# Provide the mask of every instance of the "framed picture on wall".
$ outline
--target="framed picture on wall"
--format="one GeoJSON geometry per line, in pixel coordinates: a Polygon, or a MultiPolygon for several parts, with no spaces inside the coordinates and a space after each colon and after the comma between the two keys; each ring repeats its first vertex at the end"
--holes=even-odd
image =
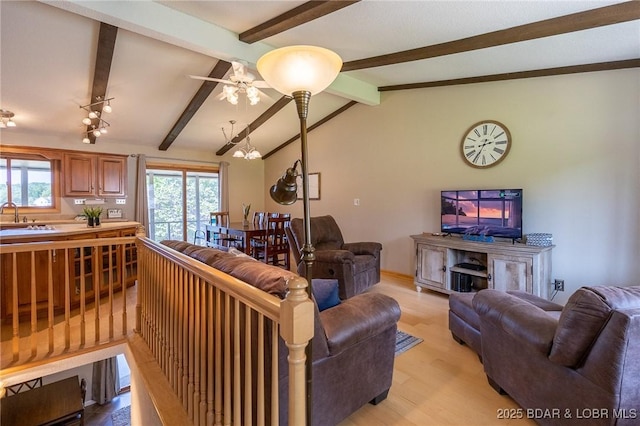
{"type": "MultiPolygon", "coordinates": [[[[320,172],[316,173],[309,173],[309,196],[310,200],[320,200],[320,172]]],[[[302,176],[297,176],[297,199],[300,200],[303,198],[303,193],[302,176]]]]}

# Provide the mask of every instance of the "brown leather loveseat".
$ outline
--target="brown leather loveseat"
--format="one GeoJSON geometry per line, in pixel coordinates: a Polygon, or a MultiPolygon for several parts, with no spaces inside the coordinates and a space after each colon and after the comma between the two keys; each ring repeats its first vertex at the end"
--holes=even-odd
{"type": "MultiPolygon", "coordinates": [[[[313,425],[335,425],[367,403],[377,403],[385,399],[392,381],[397,323],[400,316],[400,309],[396,300],[381,294],[367,293],[343,301],[337,305],[320,311],[316,303],[314,336],[312,341],[313,361],[312,399],[313,425]]],[[[245,282],[281,298],[286,294],[286,281],[296,273],[260,262],[248,256],[239,256],[211,248],[200,247],[186,242],[165,240],[161,243],[245,282]]],[[[287,425],[288,402],[287,397],[288,373],[286,357],[287,352],[281,338],[280,343],[279,384],[280,424],[287,425]]]]}
{"type": "Polygon", "coordinates": [[[509,294],[494,290],[482,290],[473,299],[474,310],[479,314],[484,369],[491,384],[498,390],[507,392],[523,409],[522,415],[545,425],[640,425],[640,287],[631,287],[582,287],[571,296],[558,318],[529,302],[509,294]]]}

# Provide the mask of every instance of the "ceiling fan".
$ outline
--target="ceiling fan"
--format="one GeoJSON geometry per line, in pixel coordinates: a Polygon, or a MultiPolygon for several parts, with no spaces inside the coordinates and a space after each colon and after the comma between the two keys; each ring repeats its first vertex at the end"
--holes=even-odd
{"type": "Polygon", "coordinates": [[[266,82],[261,80],[256,80],[254,75],[247,71],[245,64],[236,61],[232,61],[233,74],[229,76],[228,80],[199,76],[189,75],[190,78],[208,81],[214,81],[224,83],[223,90],[218,98],[221,100],[225,99],[232,104],[237,105],[240,93],[245,93],[251,105],[257,104],[260,100],[260,95],[270,97],[258,89],[260,88],[271,88],[266,82]]]}

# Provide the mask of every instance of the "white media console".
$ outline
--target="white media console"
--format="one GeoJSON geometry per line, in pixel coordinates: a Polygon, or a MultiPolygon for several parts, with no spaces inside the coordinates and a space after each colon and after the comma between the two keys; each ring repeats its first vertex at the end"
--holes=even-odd
{"type": "Polygon", "coordinates": [[[471,292],[486,288],[491,288],[503,291],[512,290],[522,290],[548,300],[551,283],[551,254],[554,246],[534,246],[509,242],[481,242],[464,240],[460,235],[436,235],[425,233],[411,236],[415,243],[416,263],[415,285],[418,292],[424,288],[448,294],[456,290],[456,281],[463,277],[467,283],[471,283],[471,292]],[[477,269],[474,265],[480,265],[477,269]],[[455,265],[467,264],[463,266],[455,265]]]}

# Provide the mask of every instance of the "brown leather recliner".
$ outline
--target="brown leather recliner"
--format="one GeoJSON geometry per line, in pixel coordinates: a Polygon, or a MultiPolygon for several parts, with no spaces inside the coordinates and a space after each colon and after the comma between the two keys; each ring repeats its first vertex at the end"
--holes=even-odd
{"type": "MultiPolygon", "coordinates": [[[[312,272],[313,278],[337,279],[339,283],[339,297],[344,300],[362,292],[380,281],[380,253],[382,249],[382,244],[375,242],[367,242],[345,243],[340,229],[333,216],[327,216],[312,217],[310,221],[311,229],[311,242],[315,250],[315,259],[312,272]]],[[[301,260],[301,252],[304,242],[304,232],[302,218],[292,219],[288,236],[299,275],[305,276],[305,264],[301,260]]]]}
{"type": "Polygon", "coordinates": [[[630,287],[582,287],[571,296],[558,319],[533,304],[503,292],[492,290],[482,290],[473,298],[473,305],[480,318],[483,364],[489,381],[497,390],[504,391],[523,407],[522,417],[528,417],[543,425],[638,425],[640,421],[640,286],[630,287]]]}

